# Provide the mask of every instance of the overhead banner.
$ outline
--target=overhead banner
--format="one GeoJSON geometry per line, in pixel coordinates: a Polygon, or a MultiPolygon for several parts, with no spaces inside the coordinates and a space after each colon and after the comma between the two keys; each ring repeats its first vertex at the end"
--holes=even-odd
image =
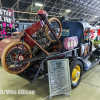
{"type": "Polygon", "coordinates": [[[13,23],[11,24],[15,23],[14,14],[14,10],[10,8],[1,8],[0,6],[0,23],[13,23]]]}

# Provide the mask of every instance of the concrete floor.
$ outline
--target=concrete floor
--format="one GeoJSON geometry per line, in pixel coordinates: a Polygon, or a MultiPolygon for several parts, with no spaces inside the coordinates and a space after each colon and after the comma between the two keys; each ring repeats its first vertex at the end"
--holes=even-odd
{"type": "MultiPolygon", "coordinates": [[[[6,95],[0,94],[0,100],[41,100],[45,97],[49,95],[49,91],[48,78],[47,76],[42,79],[37,79],[34,84],[30,84],[29,82],[22,78],[16,75],[13,75],[8,73],[3,69],[1,65],[0,66],[0,90],[10,89],[13,90],[23,89],[30,90],[35,90],[35,94],[31,95],[21,95],[17,94],[13,95],[9,95],[5,94],[6,95]]],[[[51,100],[99,100],[100,98],[100,65],[97,65],[95,66],[85,73],[83,78],[82,78],[81,82],[78,87],[72,90],[70,94],[70,97],[69,97],[66,95],[61,95],[53,97],[51,100]],[[95,69],[93,72],[92,70],[95,68],[95,69]],[[90,72],[92,73],[89,73],[90,72]]],[[[43,99],[45,100],[49,100],[48,97],[47,99],[43,99]]]]}

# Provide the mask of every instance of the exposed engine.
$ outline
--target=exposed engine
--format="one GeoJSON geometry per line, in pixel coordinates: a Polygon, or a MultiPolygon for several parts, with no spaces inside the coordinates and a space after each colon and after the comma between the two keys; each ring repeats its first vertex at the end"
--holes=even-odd
{"type": "MultiPolygon", "coordinates": [[[[45,48],[51,44],[51,43],[46,36],[45,31],[42,29],[40,29],[40,30],[36,32],[33,34],[32,33],[32,38],[42,47],[45,49],[45,48]]],[[[38,51],[39,48],[36,44],[33,48],[34,53],[35,52],[38,51]]]]}

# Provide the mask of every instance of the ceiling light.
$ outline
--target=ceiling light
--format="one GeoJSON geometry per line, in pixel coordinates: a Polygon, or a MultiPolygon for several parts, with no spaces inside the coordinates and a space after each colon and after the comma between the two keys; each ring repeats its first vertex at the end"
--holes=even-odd
{"type": "Polygon", "coordinates": [[[97,17],[99,16],[94,16],[97,17]]]}
{"type": "Polygon", "coordinates": [[[71,10],[69,9],[67,10],[65,11],[67,12],[71,12],[71,10]]]}
{"type": "Polygon", "coordinates": [[[39,3],[35,3],[36,6],[43,6],[43,4],[39,3]]]}

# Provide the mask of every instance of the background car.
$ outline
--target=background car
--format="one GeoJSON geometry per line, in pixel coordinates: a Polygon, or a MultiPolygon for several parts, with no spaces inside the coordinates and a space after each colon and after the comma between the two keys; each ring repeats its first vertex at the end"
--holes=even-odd
{"type": "Polygon", "coordinates": [[[96,30],[90,30],[91,34],[91,39],[94,40],[99,41],[98,31],[96,30]]]}

